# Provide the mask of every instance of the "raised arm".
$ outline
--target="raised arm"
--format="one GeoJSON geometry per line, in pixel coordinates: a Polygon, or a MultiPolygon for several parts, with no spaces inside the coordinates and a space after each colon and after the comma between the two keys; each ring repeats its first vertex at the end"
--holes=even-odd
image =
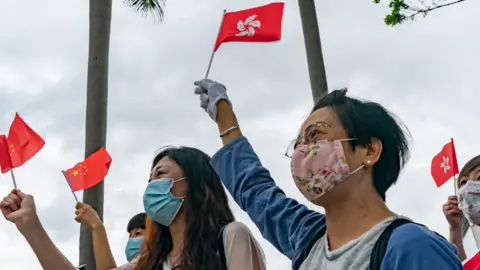
{"type": "Polygon", "coordinates": [[[281,252],[295,262],[302,261],[301,256],[306,256],[305,252],[311,241],[316,239],[325,232],[325,220],[323,215],[309,209],[295,200],[287,197],[283,191],[276,185],[268,170],[264,168],[249,142],[241,133],[237,120],[227,96],[223,85],[209,80],[203,80],[195,84],[200,88],[195,91],[201,95],[201,105],[217,123],[225,146],[212,157],[212,164],[230,193],[242,209],[246,211],[259,229],[264,237],[270,242],[281,252]]]}
{"type": "Polygon", "coordinates": [[[104,225],[101,221],[96,212],[92,207],[86,204],[82,203],[77,203],[76,208],[76,215],[75,220],[86,225],[92,232],[93,244],[96,265],[97,269],[102,270],[107,270],[117,268],[109,243],[106,231],[104,225]]]}
{"type": "Polygon", "coordinates": [[[56,270],[60,269],[65,270],[74,270],[76,269],[58,249],[47,234],[40,221],[37,215],[34,200],[32,196],[23,193],[19,190],[13,190],[8,196],[4,198],[0,204],[0,208],[5,218],[16,225],[31,247],[44,270],[56,270]]]}

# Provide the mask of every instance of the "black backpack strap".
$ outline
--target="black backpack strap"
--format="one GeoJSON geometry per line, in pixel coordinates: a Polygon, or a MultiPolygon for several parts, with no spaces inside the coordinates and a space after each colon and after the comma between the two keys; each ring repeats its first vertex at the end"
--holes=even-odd
{"type": "Polygon", "coordinates": [[[370,262],[370,270],[381,270],[382,261],[385,255],[388,243],[392,233],[397,227],[410,223],[415,223],[405,218],[398,218],[391,222],[387,227],[382,233],[379,237],[375,244],[371,253],[370,262]]]}
{"type": "Polygon", "coordinates": [[[223,237],[223,233],[225,228],[228,224],[221,228],[218,234],[218,251],[220,259],[221,260],[223,265],[224,265],[224,269],[227,269],[227,265],[225,251],[223,237]]]}

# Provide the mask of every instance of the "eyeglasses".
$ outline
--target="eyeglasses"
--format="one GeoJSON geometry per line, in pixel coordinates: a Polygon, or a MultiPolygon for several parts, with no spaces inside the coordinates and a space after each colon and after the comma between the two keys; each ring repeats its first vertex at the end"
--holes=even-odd
{"type": "MultiPolygon", "coordinates": [[[[334,128],[333,126],[325,122],[321,121],[315,123],[310,125],[306,128],[303,137],[302,135],[298,135],[297,139],[292,140],[287,147],[285,154],[286,157],[291,158],[296,147],[300,144],[308,144],[314,142],[318,134],[329,134],[323,130],[323,131],[320,129],[331,128],[329,129],[334,128]]],[[[347,131],[347,128],[343,130],[347,131]]]]}
{"type": "Polygon", "coordinates": [[[326,133],[320,131],[319,128],[332,128],[332,126],[326,122],[320,121],[310,125],[306,128],[305,129],[304,135],[298,135],[298,137],[290,142],[286,150],[285,155],[286,157],[291,158],[296,147],[300,144],[307,144],[312,142],[319,133],[326,133]]]}

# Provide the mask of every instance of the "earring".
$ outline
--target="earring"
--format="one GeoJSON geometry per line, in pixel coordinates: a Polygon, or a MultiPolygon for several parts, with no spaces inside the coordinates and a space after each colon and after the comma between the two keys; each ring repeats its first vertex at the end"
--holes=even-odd
{"type": "Polygon", "coordinates": [[[367,165],[371,165],[372,162],[370,161],[372,160],[368,160],[366,161],[367,165]]]}

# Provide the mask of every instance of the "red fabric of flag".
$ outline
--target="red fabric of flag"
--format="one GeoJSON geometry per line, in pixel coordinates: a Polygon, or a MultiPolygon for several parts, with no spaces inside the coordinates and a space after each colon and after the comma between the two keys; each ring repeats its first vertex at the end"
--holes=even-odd
{"type": "Polygon", "coordinates": [[[282,22],[284,6],[284,3],[278,2],[258,7],[234,12],[229,12],[225,14],[217,40],[215,44],[215,51],[219,48],[222,43],[231,42],[268,42],[279,41],[281,38],[282,22]]]}
{"type": "Polygon", "coordinates": [[[465,261],[463,265],[463,269],[466,270],[480,270],[480,252],[477,252],[473,257],[465,261]]]}
{"type": "Polygon", "coordinates": [[[7,139],[5,135],[0,135],[0,166],[2,174],[6,173],[13,168],[10,155],[9,150],[7,139]]]}
{"type": "Polygon", "coordinates": [[[71,187],[73,191],[77,191],[87,189],[94,186],[102,181],[108,173],[112,160],[112,159],[106,149],[103,147],[94,153],[89,156],[82,162],[77,163],[74,167],[64,171],[65,176],[71,187]]]}
{"type": "Polygon", "coordinates": [[[442,149],[438,154],[433,157],[431,164],[431,174],[438,188],[442,185],[447,182],[450,178],[459,173],[458,165],[457,160],[454,143],[452,139],[452,141],[444,145],[442,149]]]}
{"type": "Polygon", "coordinates": [[[42,149],[45,144],[45,142],[34,130],[29,127],[17,113],[10,127],[7,139],[8,143],[8,149],[10,154],[11,160],[12,168],[16,168],[21,166],[35,155],[42,149]]]}

